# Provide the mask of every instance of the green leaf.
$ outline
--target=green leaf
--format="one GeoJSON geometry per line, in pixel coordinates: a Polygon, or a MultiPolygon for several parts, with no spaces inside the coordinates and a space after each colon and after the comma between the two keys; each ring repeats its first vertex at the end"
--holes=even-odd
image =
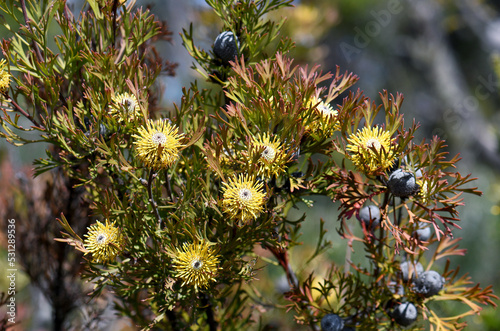
{"type": "Polygon", "coordinates": [[[99,7],[99,3],[97,1],[93,0],[87,0],[88,5],[89,4],[97,19],[101,20],[103,17],[103,15],[99,7]]]}

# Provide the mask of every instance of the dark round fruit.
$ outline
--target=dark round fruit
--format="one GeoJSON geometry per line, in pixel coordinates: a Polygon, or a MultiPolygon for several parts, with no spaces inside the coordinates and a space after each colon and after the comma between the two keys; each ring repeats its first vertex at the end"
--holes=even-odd
{"type": "Polygon", "coordinates": [[[373,205],[362,207],[359,212],[359,217],[360,221],[364,223],[367,228],[372,227],[377,227],[380,223],[380,210],[377,206],[373,205]]]}
{"type": "Polygon", "coordinates": [[[443,277],[436,271],[431,270],[423,273],[416,279],[414,281],[414,291],[423,295],[426,297],[430,297],[439,293],[439,291],[443,288],[445,281],[444,277],[443,277]]]}
{"type": "Polygon", "coordinates": [[[428,241],[430,238],[432,234],[431,228],[429,227],[425,227],[414,231],[413,236],[419,240],[422,241],[428,241]]]}
{"type": "Polygon", "coordinates": [[[403,198],[406,198],[419,192],[419,186],[420,185],[416,184],[415,175],[412,173],[406,172],[401,169],[399,169],[390,174],[387,184],[387,186],[393,195],[403,198]]]}
{"type": "Polygon", "coordinates": [[[99,133],[102,137],[106,137],[105,138],[109,136],[111,132],[110,131],[105,125],[101,123],[99,126],[99,133]]]}
{"type": "Polygon", "coordinates": [[[401,262],[400,267],[401,272],[403,281],[407,282],[410,278],[415,278],[419,277],[423,273],[424,269],[421,263],[417,262],[418,263],[413,263],[410,261],[403,261],[405,262],[401,262]]]}
{"type": "Polygon", "coordinates": [[[387,286],[390,292],[396,295],[403,296],[404,296],[405,293],[404,288],[402,285],[397,284],[397,282],[391,281],[389,282],[388,282],[387,286]]]}
{"type": "Polygon", "coordinates": [[[418,311],[415,305],[409,302],[404,302],[395,307],[392,313],[392,317],[393,317],[396,323],[402,326],[408,326],[414,323],[417,319],[418,315],[418,311]]]}
{"type": "Polygon", "coordinates": [[[344,322],[338,315],[334,314],[327,314],[322,318],[321,323],[321,327],[322,331],[339,331],[343,330],[344,322]]]}
{"type": "Polygon", "coordinates": [[[213,48],[214,54],[222,60],[226,65],[230,61],[234,61],[238,54],[238,43],[237,39],[231,31],[225,31],[218,35],[215,40],[213,48]]]}

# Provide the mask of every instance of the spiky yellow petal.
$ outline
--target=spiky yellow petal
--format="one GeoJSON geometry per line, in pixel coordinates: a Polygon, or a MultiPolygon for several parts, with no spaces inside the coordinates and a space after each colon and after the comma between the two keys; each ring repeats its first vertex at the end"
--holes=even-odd
{"type": "Polygon", "coordinates": [[[6,62],[5,58],[0,61],[0,93],[5,93],[8,89],[10,85],[10,78],[11,76],[7,69],[6,62]]]}
{"type": "Polygon", "coordinates": [[[229,183],[223,182],[223,197],[222,206],[224,211],[228,214],[231,219],[239,221],[246,222],[257,218],[259,214],[263,209],[265,195],[263,191],[263,184],[243,175],[239,175],[238,177],[234,177],[229,180],[229,183]]]}
{"type": "Polygon", "coordinates": [[[137,100],[136,96],[128,93],[120,93],[112,97],[112,101],[110,107],[110,114],[116,117],[119,122],[127,121],[131,122],[140,117],[141,113],[138,100],[137,100]]]}
{"type": "Polygon", "coordinates": [[[162,119],[157,121],[147,120],[146,127],[142,126],[138,131],[138,135],[132,135],[137,140],[133,142],[136,146],[136,153],[139,159],[148,167],[157,169],[162,168],[167,168],[179,159],[179,149],[185,145],[181,145],[181,139],[184,135],[178,133],[178,129],[175,125],[171,125],[168,120],[162,119]]]}
{"type": "Polygon", "coordinates": [[[110,223],[107,219],[104,224],[98,221],[97,223],[92,225],[88,228],[88,232],[84,235],[86,238],[84,244],[85,248],[92,254],[92,261],[99,263],[105,263],[112,260],[121,252],[123,244],[123,238],[119,230],[115,225],[115,222],[110,223]]]}
{"type": "Polygon", "coordinates": [[[209,283],[215,280],[215,276],[220,268],[218,265],[219,261],[219,256],[215,254],[214,250],[210,247],[209,243],[205,241],[200,241],[202,242],[187,244],[189,243],[184,243],[182,249],[177,248],[176,256],[173,261],[175,272],[177,277],[183,280],[182,286],[186,285],[190,286],[194,286],[196,291],[200,288],[207,288],[209,283]]]}
{"type": "Polygon", "coordinates": [[[259,168],[258,175],[269,178],[269,177],[276,176],[284,172],[286,168],[286,164],[287,160],[285,151],[283,149],[282,145],[277,136],[272,137],[266,133],[262,134],[258,133],[253,139],[250,149],[250,158],[251,160],[255,159],[255,153],[260,152],[260,156],[258,159],[259,168]]]}
{"type": "Polygon", "coordinates": [[[338,111],[333,109],[331,105],[320,98],[316,97],[312,97],[307,103],[307,107],[314,107],[314,113],[316,117],[314,121],[310,123],[308,127],[311,131],[316,132],[324,136],[328,136],[339,130],[340,126],[338,118],[338,111]]]}
{"type": "Polygon", "coordinates": [[[350,156],[356,167],[360,170],[370,174],[374,172],[378,169],[383,170],[391,166],[396,156],[394,155],[390,132],[384,130],[380,127],[365,127],[361,130],[358,130],[357,134],[352,134],[348,139],[347,150],[351,152],[350,156]]]}
{"type": "Polygon", "coordinates": [[[434,192],[435,184],[432,183],[430,179],[419,178],[416,183],[420,186],[420,190],[417,196],[423,204],[427,204],[431,203],[433,198],[434,198],[434,192]]]}

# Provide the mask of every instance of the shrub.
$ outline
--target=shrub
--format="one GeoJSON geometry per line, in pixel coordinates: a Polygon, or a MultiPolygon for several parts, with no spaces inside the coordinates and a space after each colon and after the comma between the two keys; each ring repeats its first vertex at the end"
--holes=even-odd
{"type": "Polygon", "coordinates": [[[161,58],[154,48],[155,40],[170,38],[164,24],[156,20],[149,11],[114,0],[88,0],[78,18],[72,15],[65,1],[5,1],[0,7],[18,26],[9,26],[15,35],[1,44],[7,61],[2,63],[2,136],[15,146],[43,141],[51,144],[45,158],[35,160],[35,176],[58,169],[86,194],[82,195],[96,221],[84,232],[77,230],[79,219],[61,214],[62,237],[57,238],[82,252],[85,269],[80,276],[93,284],[93,298],[109,288],[115,295],[115,308],[143,328],[184,329],[191,327],[228,330],[245,328],[259,320],[259,310],[252,307],[295,312],[295,322],[318,329],[324,315],[333,314],[344,320],[348,328],[392,330],[396,323],[419,329],[430,323],[440,330],[462,329],[461,317],[481,312],[481,305],[494,304],[491,287],[481,288],[446,263],[441,273],[445,280],[442,291],[428,298],[417,293],[400,277],[399,266],[404,253],[428,268],[444,257],[464,254],[451,234],[459,222],[457,211],[462,193],[481,194],[469,184],[475,179],[453,169],[460,157],[447,158],[444,141],[437,137],[419,143],[413,138],[418,126],[415,122],[406,127],[401,111],[403,96],[382,91],[379,105],[352,87],[359,78],[351,73],[322,73],[319,67],[294,66],[289,53],[294,43],[279,34],[283,21],[273,23],[267,14],[292,3],[286,0],[207,1],[222,21],[224,37],[231,36],[231,53],[199,49],[193,39],[193,26],[183,32],[184,45],[195,60],[194,68],[213,86],[202,90],[195,81],[183,91],[181,103],[166,113],[160,104],[159,75],[172,73],[175,66],[161,58]],[[363,244],[369,264],[332,265],[319,282],[310,262],[329,248],[322,219],[315,252],[302,265],[300,273],[293,269],[290,249],[300,244],[300,227],[305,218],[290,220],[288,210],[302,202],[311,207],[310,195],[327,196],[339,204],[339,230],[350,249],[354,240],[363,244]],[[266,262],[281,266],[289,286],[276,304],[256,288],[259,270],[266,262]],[[380,226],[373,230],[363,226],[363,236],[356,236],[351,220],[366,203],[379,209],[380,226]],[[465,304],[468,312],[452,316],[438,316],[429,303],[454,299],[465,304]],[[411,302],[419,317],[403,320],[391,312],[404,302],[411,302]],[[414,235],[421,222],[434,228],[435,235],[426,243],[414,235]],[[48,48],[48,30],[54,24],[60,29],[55,38],[55,48],[48,48]],[[415,182],[415,169],[420,169],[426,192],[415,182]],[[32,122],[29,128],[18,124],[19,116],[32,122]],[[40,137],[34,141],[25,134],[34,130],[40,137]],[[425,251],[435,252],[429,259],[423,256],[425,251]],[[397,286],[405,291],[390,291],[397,286]]]}

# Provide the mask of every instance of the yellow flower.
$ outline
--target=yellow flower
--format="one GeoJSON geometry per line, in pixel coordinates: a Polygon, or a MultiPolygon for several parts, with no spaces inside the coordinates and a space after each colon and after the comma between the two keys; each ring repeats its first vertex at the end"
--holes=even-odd
{"type": "Polygon", "coordinates": [[[141,113],[138,101],[135,95],[127,93],[121,93],[112,97],[112,102],[110,106],[110,113],[116,117],[119,122],[126,121],[131,122],[140,117],[141,117],[141,113]]]}
{"type": "Polygon", "coordinates": [[[250,152],[251,161],[256,158],[256,153],[260,152],[260,156],[258,160],[259,168],[258,175],[266,177],[276,176],[285,171],[286,166],[285,165],[287,161],[285,153],[277,136],[274,136],[273,139],[266,133],[262,134],[257,134],[257,136],[253,138],[252,146],[250,152]]]}
{"type": "Polygon", "coordinates": [[[433,198],[433,193],[432,184],[430,180],[421,178],[416,181],[420,188],[418,195],[422,204],[428,204],[433,198]]]}
{"type": "Polygon", "coordinates": [[[97,221],[97,223],[92,225],[88,228],[88,232],[84,235],[86,238],[84,244],[85,248],[92,254],[92,261],[99,263],[105,263],[112,260],[121,252],[123,244],[123,239],[118,228],[114,226],[115,222],[110,223],[107,219],[105,225],[97,221]]]}
{"type": "Polygon", "coordinates": [[[338,120],[338,111],[333,109],[330,104],[317,97],[312,97],[307,103],[307,107],[315,107],[314,112],[318,118],[309,124],[308,128],[314,132],[318,132],[324,135],[332,135],[335,130],[340,130],[340,124],[338,120]]]}
{"type": "Polygon", "coordinates": [[[220,267],[218,267],[219,257],[213,250],[206,241],[201,241],[203,242],[188,244],[184,242],[182,249],[177,249],[176,255],[173,261],[176,274],[176,276],[183,280],[182,286],[187,285],[194,286],[196,291],[201,287],[208,288],[208,283],[215,280],[215,276],[220,267]]]}
{"type": "Polygon", "coordinates": [[[223,197],[222,206],[224,211],[228,214],[231,219],[245,222],[257,218],[259,213],[263,210],[264,199],[263,184],[243,175],[239,175],[238,177],[234,177],[229,180],[229,183],[223,183],[223,197]]]}
{"type": "Polygon", "coordinates": [[[172,165],[179,158],[178,153],[180,148],[184,146],[180,141],[184,134],[179,134],[178,129],[175,125],[171,125],[168,120],[164,119],[157,120],[159,121],[147,120],[146,127],[142,126],[138,131],[138,135],[133,135],[137,140],[133,142],[136,146],[136,153],[139,159],[148,167],[157,169],[160,168],[166,168],[172,165]]]}
{"type": "Polygon", "coordinates": [[[389,132],[379,127],[371,128],[365,127],[361,130],[358,130],[357,134],[352,134],[348,139],[347,150],[352,152],[350,156],[353,162],[358,169],[367,173],[372,173],[379,169],[383,170],[391,166],[395,157],[391,143],[391,137],[389,132]]]}
{"type": "Polygon", "coordinates": [[[5,93],[8,89],[10,85],[10,78],[11,76],[8,71],[7,68],[5,59],[0,60],[0,93],[5,93]]]}
{"type": "Polygon", "coordinates": [[[327,118],[334,117],[338,115],[338,112],[332,108],[330,104],[325,102],[321,99],[316,97],[314,97],[309,101],[309,105],[312,106],[317,105],[315,109],[323,118],[327,118]]]}

